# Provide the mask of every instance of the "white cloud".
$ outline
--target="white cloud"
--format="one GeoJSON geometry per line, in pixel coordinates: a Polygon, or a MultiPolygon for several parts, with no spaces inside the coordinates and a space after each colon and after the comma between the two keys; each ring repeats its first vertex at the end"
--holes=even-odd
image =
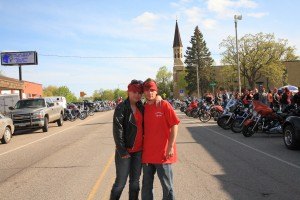
{"type": "Polygon", "coordinates": [[[258,13],[248,13],[247,16],[257,18],[261,18],[270,14],[266,12],[260,12],[258,13]]]}
{"type": "Polygon", "coordinates": [[[185,9],[184,13],[187,17],[187,22],[195,24],[199,23],[203,17],[204,16],[203,13],[202,9],[201,9],[198,7],[193,7],[191,8],[185,9]]]}
{"type": "Polygon", "coordinates": [[[214,29],[216,27],[217,23],[217,21],[213,19],[206,19],[202,21],[202,23],[206,29],[214,29]]]}
{"type": "Polygon", "coordinates": [[[231,17],[235,14],[239,14],[237,12],[237,9],[244,8],[252,8],[252,9],[257,7],[257,3],[252,0],[240,0],[236,1],[232,0],[208,0],[207,3],[207,7],[209,11],[214,12],[216,13],[218,17],[222,18],[226,17],[231,17]]]}
{"type": "Polygon", "coordinates": [[[159,18],[160,20],[160,16],[150,12],[144,12],[144,13],[140,15],[133,19],[134,22],[142,26],[143,28],[148,29],[152,29],[154,27],[155,23],[159,18]]]}

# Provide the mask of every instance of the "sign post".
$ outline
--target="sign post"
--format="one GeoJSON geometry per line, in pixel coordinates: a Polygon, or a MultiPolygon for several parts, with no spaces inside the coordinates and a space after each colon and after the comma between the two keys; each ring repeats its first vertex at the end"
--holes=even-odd
{"type": "MultiPolygon", "coordinates": [[[[35,51],[27,51],[25,52],[1,52],[1,65],[6,66],[19,66],[19,80],[22,81],[22,65],[37,65],[38,63],[38,59],[37,52],[35,51]]],[[[22,99],[22,90],[19,90],[20,99],[22,99]]]]}
{"type": "Polygon", "coordinates": [[[217,83],[213,82],[208,85],[212,86],[213,90],[213,95],[214,93],[214,88],[216,84],[217,83]]]}

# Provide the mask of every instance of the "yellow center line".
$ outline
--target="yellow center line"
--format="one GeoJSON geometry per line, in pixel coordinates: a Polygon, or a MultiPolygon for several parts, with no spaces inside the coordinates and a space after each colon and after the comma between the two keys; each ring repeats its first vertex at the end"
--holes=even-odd
{"type": "Polygon", "coordinates": [[[112,154],[110,158],[106,164],[103,171],[102,172],[99,177],[92,189],[87,199],[88,200],[93,200],[103,180],[103,179],[107,172],[111,164],[114,159],[114,154],[112,154]]]}

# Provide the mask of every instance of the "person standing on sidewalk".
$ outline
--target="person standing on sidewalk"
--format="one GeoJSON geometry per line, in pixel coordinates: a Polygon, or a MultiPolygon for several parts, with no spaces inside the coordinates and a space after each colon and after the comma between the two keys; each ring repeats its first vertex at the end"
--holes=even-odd
{"type": "Polygon", "coordinates": [[[126,184],[129,175],[129,200],[138,200],[139,193],[140,189],[139,183],[141,172],[142,167],[141,162],[143,139],[143,118],[144,108],[141,101],[141,97],[143,92],[142,81],[132,80],[128,87],[128,98],[122,102],[116,107],[113,118],[113,133],[114,139],[116,146],[115,161],[116,171],[116,178],[111,191],[110,200],[119,200],[121,196],[123,190],[126,184]]]}
{"type": "Polygon", "coordinates": [[[155,106],[155,99],[158,89],[155,81],[151,79],[147,79],[144,83],[143,89],[146,100],[147,100],[144,106],[145,110],[144,117],[144,140],[142,160],[143,166],[142,200],[153,200],[153,185],[155,172],[157,172],[160,181],[163,189],[163,200],[171,200],[175,199],[173,184],[173,174],[171,165],[177,161],[176,145],[175,145],[178,129],[179,120],[170,104],[166,101],[161,101],[161,106],[155,106]]]}

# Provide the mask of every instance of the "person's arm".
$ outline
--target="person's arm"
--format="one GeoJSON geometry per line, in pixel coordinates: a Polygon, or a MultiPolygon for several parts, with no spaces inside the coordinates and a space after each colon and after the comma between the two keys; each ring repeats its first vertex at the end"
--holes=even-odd
{"type": "Polygon", "coordinates": [[[115,110],[113,118],[113,135],[116,146],[116,149],[118,153],[122,158],[126,158],[130,157],[130,155],[126,149],[123,134],[124,129],[123,126],[124,115],[123,113],[124,111],[120,106],[115,109],[115,110]]]}
{"type": "Polygon", "coordinates": [[[175,126],[172,126],[171,130],[170,137],[166,153],[166,157],[167,159],[173,156],[174,154],[174,146],[176,141],[178,130],[178,125],[173,125],[175,126]]]}
{"type": "Polygon", "coordinates": [[[157,95],[155,99],[156,103],[156,106],[161,106],[161,101],[163,101],[162,97],[159,95],[157,95]]]}

